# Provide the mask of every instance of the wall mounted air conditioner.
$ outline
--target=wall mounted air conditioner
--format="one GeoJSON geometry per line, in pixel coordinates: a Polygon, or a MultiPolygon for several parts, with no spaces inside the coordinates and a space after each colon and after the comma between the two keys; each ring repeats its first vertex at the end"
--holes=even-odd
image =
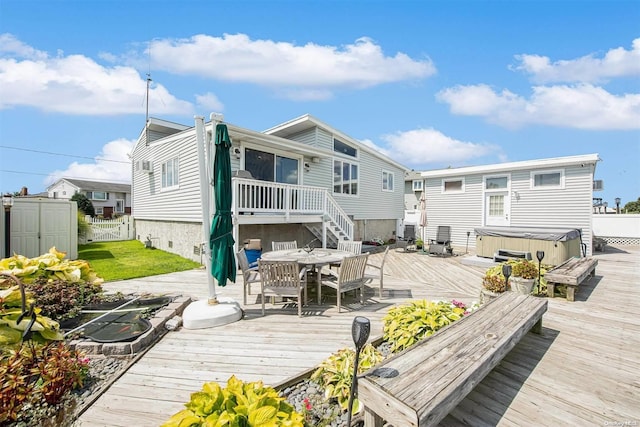
{"type": "Polygon", "coordinates": [[[144,172],[149,173],[153,173],[153,166],[151,161],[143,160],[141,163],[141,170],[144,172]]]}
{"type": "Polygon", "coordinates": [[[593,191],[603,191],[604,189],[603,180],[594,180],[593,183],[593,191]]]}

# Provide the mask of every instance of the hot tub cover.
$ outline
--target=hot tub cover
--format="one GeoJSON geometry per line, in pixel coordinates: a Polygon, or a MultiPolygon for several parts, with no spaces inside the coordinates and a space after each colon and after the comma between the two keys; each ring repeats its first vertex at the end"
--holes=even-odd
{"type": "Polygon", "coordinates": [[[565,228],[546,228],[524,227],[481,227],[474,229],[476,236],[489,236],[506,237],[543,240],[558,241],[568,241],[580,238],[581,231],[579,229],[565,228]]]}

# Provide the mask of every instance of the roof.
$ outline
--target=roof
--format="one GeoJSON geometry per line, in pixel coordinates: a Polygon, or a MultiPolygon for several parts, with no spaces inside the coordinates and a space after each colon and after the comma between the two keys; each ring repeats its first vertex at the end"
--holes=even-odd
{"type": "Polygon", "coordinates": [[[455,168],[440,169],[421,172],[422,178],[433,178],[457,176],[503,172],[516,170],[539,169],[549,169],[557,167],[591,164],[595,166],[597,162],[601,160],[598,154],[591,154],[544,159],[521,161],[486,165],[455,168]]]}
{"type": "Polygon", "coordinates": [[[286,138],[311,128],[318,127],[325,130],[344,141],[348,141],[353,144],[358,146],[362,150],[391,164],[403,170],[408,170],[410,169],[371,147],[347,135],[325,123],[309,114],[295,118],[264,131],[265,134],[274,135],[281,137],[286,138]]]}
{"type": "Polygon", "coordinates": [[[62,178],[48,188],[50,188],[54,186],[63,180],[80,189],[83,191],[101,191],[108,192],[131,193],[131,184],[124,184],[109,182],[82,180],[70,178],[62,178]]]}

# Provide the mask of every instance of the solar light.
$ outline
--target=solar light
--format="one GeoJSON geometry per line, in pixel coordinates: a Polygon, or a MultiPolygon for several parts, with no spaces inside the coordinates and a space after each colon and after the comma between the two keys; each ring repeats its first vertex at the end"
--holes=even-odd
{"type": "Polygon", "coordinates": [[[348,406],[348,417],[347,426],[351,426],[353,400],[357,390],[357,376],[360,352],[368,340],[370,332],[370,322],[368,318],[361,316],[356,316],[353,321],[352,326],[352,337],[356,348],[355,353],[354,367],[353,376],[348,406]]]}
{"type": "Polygon", "coordinates": [[[536,252],[536,256],[539,264],[538,281],[538,294],[540,294],[541,286],[541,263],[545,255],[544,251],[539,250],[536,252]]]}
{"type": "Polygon", "coordinates": [[[10,233],[11,229],[10,222],[11,216],[10,212],[14,202],[13,195],[11,194],[4,194],[2,197],[2,203],[4,208],[5,216],[5,228],[4,232],[5,236],[5,255],[4,253],[5,258],[9,258],[11,256],[10,245],[10,233]]]}
{"type": "Polygon", "coordinates": [[[508,288],[509,280],[510,275],[511,277],[512,270],[512,266],[509,264],[505,263],[502,267],[502,272],[505,278],[505,292],[508,288]]]}

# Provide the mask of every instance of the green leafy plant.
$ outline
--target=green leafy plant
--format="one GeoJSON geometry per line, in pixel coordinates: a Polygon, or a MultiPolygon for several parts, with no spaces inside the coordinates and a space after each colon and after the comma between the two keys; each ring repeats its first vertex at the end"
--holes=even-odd
{"type": "Polygon", "coordinates": [[[512,277],[521,277],[524,279],[534,279],[538,277],[538,268],[537,264],[531,261],[524,259],[519,260],[511,260],[507,262],[512,265],[512,277]]]}
{"type": "Polygon", "coordinates": [[[104,294],[101,283],[72,283],[64,280],[39,277],[32,283],[26,285],[26,289],[30,291],[33,295],[37,306],[41,308],[42,314],[55,320],[60,321],[75,317],[79,314],[82,307],[86,305],[97,303],[103,300],[104,294]]]}
{"type": "Polygon", "coordinates": [[[245,383],[233,376],[227,382],[226,388],[221,388],[219,384],[215,382],[204,383],[201,391],[192,393],[190,401],[185,404],[185,409],[173,415],[162,427],[191,427],[201,426],[205,427],[226,426],[266,427],[271,426],[304,427],[304,416],[294,411],[293,407],[271,387],[265,387],[261,381],[245,383]]]}
{"type": "Polygon", "coordinates": [[[502,264],[499,264],[486,270],[482,283],[483,288],[491,292],[500,293],[505,292],[508,288],[505,279],[504,275],[502,273],[502,264]]]}
{"type": "Polygon", "coordinates": [[[91,201],[84,194],[80,193],[75,193],[70,200],[76,202],[80,211],[82,211],[84,215],[88,215],[94,217],[95,215],[95,209],[91,201]]]}
{"type": "Polygon", "coordinates": [[[422,339],[431,335],[439,329],[463,317],[467,311],[466,307],[461,303],[456,304],[446,301],[438,301],[416,300],[390,309],[383,319],[383,326],[384,340],[391,344],[392,352],[397,352],[409,347],[422,339]]]}
{"type": "MultiPolygon", "coordinates": [[[[310,379],[318,384],[325,391],[325,398],[330,399],[336,399],[341,408],[344,410],[348,409],[348,404],[353,374],[355,359],[355,350],[348,348],[340,350],[324,360],[314,372],[310,379]]],[[[366,344],[361,351],[358,366],[358,373],[364,372],[379,363],[384,359],[383,355],[370,344],[366,344]]],[[[356,397],[353,404],[353,412],[356,413],[360,411],[362,406],[356,397]]]]}

